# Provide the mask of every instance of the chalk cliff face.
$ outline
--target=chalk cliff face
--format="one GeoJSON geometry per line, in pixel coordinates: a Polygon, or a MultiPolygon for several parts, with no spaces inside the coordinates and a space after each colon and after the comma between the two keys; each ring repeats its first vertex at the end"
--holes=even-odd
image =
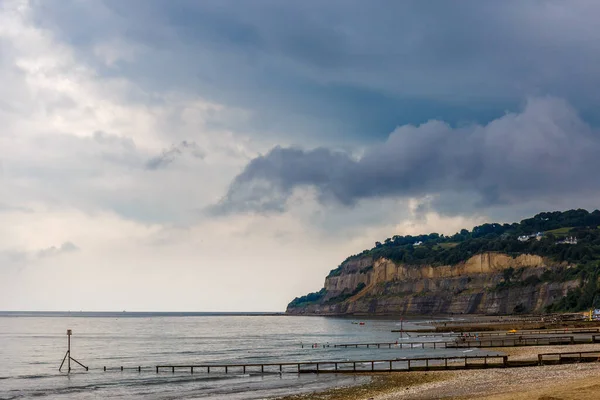
{"type": "Polygon", "coordinates": [[[502,253],[483,253],[474,256],[464,262],[454,265],[434,266],[424,265],[414,266],[395,263],[385,258],[373,259],[367,256],[345,262],[337,275],[327,277],[324,284],[325,294],[318,301],[305,304],[289,304],[287,312],[293,314],[412,314],[416,315],[453,313],[508,314],[515,312],[542,312],[544,307],[566,294],[569,289],[579,285],[579,281],[555,282],[542,282],[532,277],[540,277],[545,270],[569,266],[556,264],[539,256],[524,254],[514,258],[502,253]],[[506,269],[518,272],[519,284],[506,285],[506,269]]]}

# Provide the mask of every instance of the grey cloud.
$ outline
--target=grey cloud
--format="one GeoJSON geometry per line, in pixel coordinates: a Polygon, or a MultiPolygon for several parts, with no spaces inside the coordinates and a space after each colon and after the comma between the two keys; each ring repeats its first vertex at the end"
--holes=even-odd
{"type": "Polygon", "coordinates": [[[482,208],[562,196],[571,191],[577,191],[580,196],[600,192],[600,187],[596,174],[600,167],[600,138],[565,101],[554,98],[534,98],[529,100],[521,113],[509,113],[485,125],[472,125],[454,128],[443,122],[433,120],[419,126],[399,126],[385,142],[371,147],[358,159],[354,159],[348,154],[323,148],[312,150],[276,147],[267,154],[252,160],[230,185],[229,190],[215,209],[222,213],[245,211],[281,211],[295,188],[312,187],[316,189],[321,202],[333,201],[350,206],[363,199],[382,197],[405,197],[431,195],[470,196],[471,206],[482,208]]]}
{"type": "Polygon", "coordinates": [[[163,150],[162,154],[152,158],[146,162],[146,169],[150,170],[154,170],[166,167],[173,162],[176,158],[181,156],[186,152],[190,154],[195,158],[201,159],[205,158],[205,154],[195,142],[183,141],[177,145],[172,145],[170,149],[163,150]]]}
{"type": "Polygon", "coordinates": [[[466,120],[484,123],[501,115],[506,108],[515,109],[525,96],[549,94],[565,98],[597,122],[595,110],[600,98],[595,88],[600,84],[600,73],[592,66],[600,63],[600,30],[595,29],[600,2],[556,2],[551,0],[486,2],[476,0],[453,3],[445,1],[362,2],[358,1],[298,2],[260,1],[251,2],[213,1],[178,1],[176,6],[171,2],[143,0],[66,3],[62,0],[35,3],[39,22],[73,45],[89,63],[102,63],[93,52],[94,47],[116,37],[152,50],[119,67],[118,73],[154,90],[188,90],[220,103],[253,110],[256,119],[245,130],[300,131],[307,136],[308,127],[320,126],[319,134],[338,132],[380,136],[390,131],[396,124],[421,123],[433,117],[455,124],[466,120]]]}
{"type": "Polygon", "coordinates": [[[81,250],[76,245],[71,242],[65,242],[59,247],[54,246],[44,249],[37,251],[37,258],[44,258],[54,256],[65,253],[70,253],[75,252],[81,250]]]}
{"type": "Polygon", "coordinates": [[[81,249],[73,243],[68,241],[57,247],[53,246],[33,251],[28,251],[11,249],[1,250],[0,253],[0,264],[4,266],[22,266],[32,262],[48,258],[79,251],[81,249]]]}

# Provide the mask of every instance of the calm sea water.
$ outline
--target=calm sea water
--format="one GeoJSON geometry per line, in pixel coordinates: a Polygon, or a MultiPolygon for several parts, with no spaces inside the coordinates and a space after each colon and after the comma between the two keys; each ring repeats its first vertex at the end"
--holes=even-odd
{"type": "MultiPolygon", "coordinates": [[[[354,324],[352,319],[338,318],[252,315],[248,316],[216,315],[107,313],[99,314],[28,314],[0,313],[0,399],[42,398],[61,399],[116,398],[137,399],[259,399],[318,390],[333,386],[343,386],[363,383],[369,377],[338,374],[321,374],[271,373],[264,375],[249,371],[244,375],[240,371],[228,374],[217,371],[191,374],[185,371],[155,373],[153,367],[158,364],[243,363],[330,360],[367,360],[375,358],[422,357],[434,351],[425,349],[343,349],[330,347],[322,348],[322,344],[365,342],[391,342],[397,340],[399,334],[390,331],[398,328],[400,322],[393,320],[365,320],[365,325],[354,324]],[[87,373],[74,364],[70,375],[57,371],[67,347],[66,329],[72,329],[72,356],[90,368],[87,373]],[[103,367],[147,367],[142,371],[103,371],[103,367]],[[311,348],[310,343],[320,343],[319,348],[311,348]]],[[[458,355],[461,351],[437,350],[436,354],[458,355]]],[[[404,329],[415,328],[418,321],[404,322],[404,329]]]]}

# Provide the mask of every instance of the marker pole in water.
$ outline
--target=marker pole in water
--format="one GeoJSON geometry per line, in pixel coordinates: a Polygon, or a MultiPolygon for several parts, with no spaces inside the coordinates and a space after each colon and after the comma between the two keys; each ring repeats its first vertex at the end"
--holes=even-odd
{"type": "Polygon", "coordinates": [[[72,330],[68,328],[67,332],[68,340],[68,349],[63,359],[59,368],[59,372],[60,372],[64,364],[65,360],[67,360],[68,364],[67,362],[68,373],[70,373],[71,369],[71,360],[75,362],[81,366],[87,371],[88,371],[88,367],[84,365],[75,359],[71,357],[71,340],[72,330]]]}
{"type": "Polygon", "coordinates": [[[402,316],[400,321],[401,323],[401,327],[400,331],[401,335],[401,339],[403,339],[403,319],[402,316]]]}

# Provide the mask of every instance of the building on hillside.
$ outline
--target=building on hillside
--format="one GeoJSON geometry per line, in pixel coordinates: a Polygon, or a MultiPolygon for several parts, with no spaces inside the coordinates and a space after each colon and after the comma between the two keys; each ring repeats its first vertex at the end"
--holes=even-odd
{"type": "Polygon", "coordinates": [[[414,247],[422,245],[423,243],[422,241],[418,241],[414,243],[413,246],[416,246],[414,247]]]}
{"type": "Polygon", "coordinates": [[[575,237],[568,237],[560,241],[556,242],[556,244],[567,244],[576,245],[577,243],[577,238],[575,237]]]}
{"type": "Polygon", "coordinates": [[[544,236],[543,232],[537,232],[535,236],[536,240],[540,241],[543,237],[544,236]]]}
{"type": "Polygon", "coordinates": [[[517,238],[519,241],[524,242],[528,241],[530,239],[534,238],[539,241],[540,240],[543,238],[544,234],[543,232],[538,232],[528,235],[522,235],[517,238]]]}

